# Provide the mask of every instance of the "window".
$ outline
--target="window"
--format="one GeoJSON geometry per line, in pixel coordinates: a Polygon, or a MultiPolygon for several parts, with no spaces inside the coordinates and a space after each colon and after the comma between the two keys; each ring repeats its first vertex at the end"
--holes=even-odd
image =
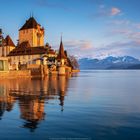
{"type": "Polygon", "coordinates": [[[4,65],[2,60],[0,60],[0,70],[3,70],[4,69],[4,65]]]}

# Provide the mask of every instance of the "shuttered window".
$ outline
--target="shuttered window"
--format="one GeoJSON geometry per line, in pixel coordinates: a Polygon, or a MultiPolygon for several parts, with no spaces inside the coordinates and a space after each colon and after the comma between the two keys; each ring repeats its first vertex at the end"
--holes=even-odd
{"type": "Polygon", "coordinates": [[[0,60],[0,71],[3,71],[4,70],[3,61],[0,60]]]}

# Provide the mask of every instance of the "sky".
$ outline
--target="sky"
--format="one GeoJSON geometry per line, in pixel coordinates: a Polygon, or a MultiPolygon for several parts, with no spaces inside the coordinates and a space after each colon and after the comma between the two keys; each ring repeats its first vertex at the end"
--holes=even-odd
{"type": "Polygon", "coordinates": [[[64,47],[68,52],[68,54],[81,58],[85,57],[90,58],[101,58],[109,56],[122,56],[127,55],[135,57],[140,59],[140,16],[139,12],[140,8],[140,0],[0,0],[0,26],[3,30],[4,36],[9,34],[13,40],[16,45],[18,38],[18,30],[32,14],[39,24],[45,28],[45,43],[49,43],[54,49],[59,49],[61,34],[63,35],[63,39],[64,47]]]}

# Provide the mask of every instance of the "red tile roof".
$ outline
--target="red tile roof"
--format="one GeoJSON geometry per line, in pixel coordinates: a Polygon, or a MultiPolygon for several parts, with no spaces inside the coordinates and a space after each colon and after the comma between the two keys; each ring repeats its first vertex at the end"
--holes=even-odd
{"type": "Polygon", "coordinates": [[[7,46],[15,46],[15,45],[9,35],[8,34],[4,40],[4,45],[7,46]]]}
{"type": "Polygon", "coordinates": [[[35,17],[30,17],[26,22],[19,30],[29,29],[33,28],[37,29],[37,25],[39,25],[35,19],[33,18],[35,17]]]}
{"type": "Polygon", "coordinates": [[[65,55],[62,39],[61,41],[59,51],[57,58],[58,60],[63,59],[67,59],[66,55],[65,55]]]}
{"type": "Polygon", "coordinates": [[[48,49],[43,47],[44,46],[38,47],[31,47],[29,43],[30,42],[24,42],[22,43],[15,48],[15,49],[10,52],[8,56],[13,56],[28,55],[43,54],[47,53],[48,49]]]}
{"type": "Polygon", "coordinates": [[[55,51],[53,49],[49,49],[48,52],[50,54],[55,55],[55,51]]]}

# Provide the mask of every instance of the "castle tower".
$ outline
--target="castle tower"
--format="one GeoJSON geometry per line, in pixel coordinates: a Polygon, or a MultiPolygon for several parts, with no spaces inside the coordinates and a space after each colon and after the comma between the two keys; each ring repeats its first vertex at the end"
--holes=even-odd
{"type": "Polygon", "coordinates": [[[62,36],[61,39],[59,51],[57,58],[57,59],[59,66],[58,71],[58,75],[62,76],[61,75],[63,76],[64,75],[66,74],[66,69],[65,65],[67,60],[67,56],[65,54],[62,40],[62,36]]]}
{"type": "Polygon", "coordinates": [[[59,48],[59,52],[57,58],[58,62],[60,62],[60,65],[63,66],[64,65],[66,60],[67,60],[67,58],[65,54],[62,40],[62,36],[61,38],[60,47],[59,48]]]}
{"type": "Polygon", "coordinates": [[[6,57],[10,52],[11,51],[15,48],[15,46],[10,36],[8,34],[5,39],[2,37],[2,40],[0,44],[1,44],[0,47],[0,56],[6,57]]]}
{"type": "Polygon", "coordinates": [[[26,22],[19,30],[19,44],[23,43],[21,42],[26,42],[28,41],[31,47],[35,47],[44,46],[44,28],[39,24],[37,22],[34,18],[35,17],[30,17],[26,22]]]}
{"type": "Polygon", "coordinates": [[[15,50],[15,45],[12,40],[10,36],[8,34],[4,40],[4,56],[7,56],[14,48],[15,50]]]}

